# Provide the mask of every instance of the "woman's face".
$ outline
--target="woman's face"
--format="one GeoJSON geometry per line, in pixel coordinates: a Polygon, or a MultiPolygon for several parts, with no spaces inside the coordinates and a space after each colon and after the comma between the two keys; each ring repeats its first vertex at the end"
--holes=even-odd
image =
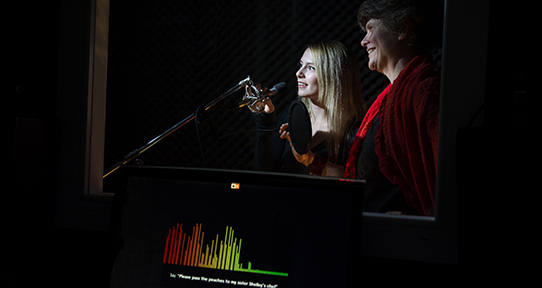
{"type": "Polygon", "coordinates": [[[300,69],[296,73],[298,85],[298,95],[301,97],[314,99],[316,100],[318,96],[318,84],[317,79],[316,68],[313,61],[312,56],[310,49],[306,49],[300,61],[300,69]]]}
{"type": "Polygon", "coordinates": [[[394,49],[397,43],[395,38],[381,22],[379,19],[370,19],[365,26],[367,32],[361,43],[362,46],[367,48],[368,57],[369,59],[368,66],[371,70],[375,70],[382,73],[387,66],[393,54],[394,49]]]}

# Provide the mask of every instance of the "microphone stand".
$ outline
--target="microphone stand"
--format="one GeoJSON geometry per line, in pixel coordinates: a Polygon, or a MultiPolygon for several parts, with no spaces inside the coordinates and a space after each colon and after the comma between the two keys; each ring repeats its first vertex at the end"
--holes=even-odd
{"type": "MultiPolygon", "coordinates": [[[[196,118],[199,109],[195,111],[192,114],[176,124],[164,132],[153,139],[143,146],[131,152],[127,155],[121,160],[114,165],[107,169],[104,173],[103,178],[107,177],[109,175],[124,165],[128,163],[159,142],[177,130],[196,118]]],[[[241,89],[246,84],[250,82],[250,75],[247,78],[241,81],[235,86],[231,88],[223,94],[203,107],[205,112],[227,97],[232,94],[241,89]]]]}

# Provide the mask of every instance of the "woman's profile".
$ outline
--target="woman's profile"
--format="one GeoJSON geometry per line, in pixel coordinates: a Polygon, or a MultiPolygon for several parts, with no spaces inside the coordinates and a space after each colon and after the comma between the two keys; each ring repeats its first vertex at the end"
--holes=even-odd
{"type": "Polygon", "coordinates": [[[309,45],[305,50],[299,62],[299,68],[296,73],[297,81],[297,94],[309,111],[312,133],[311,146],[307,153],[302,155],[296,153],[285,139],[289,137],[287,129],[288,115],[286,110],[279,117],[271,99],[267,99],[260,108],[263,112],[253,110],[254,118],[257,124],[258,129],[279,129],[280,133],[266,132],[258,132],[255,154],[254,168],[258,170],[333,176],[342,176],[347,155],[354,134],[360,123],[366,109],[365,103],[361,91],[361,83],[356,56],[341,43],[337,41],[324,41],[309,45]]]}

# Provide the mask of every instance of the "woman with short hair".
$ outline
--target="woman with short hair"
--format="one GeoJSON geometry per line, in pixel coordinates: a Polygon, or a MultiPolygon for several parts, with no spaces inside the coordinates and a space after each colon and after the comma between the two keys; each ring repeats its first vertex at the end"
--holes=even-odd
{"type": "Polygon", "coordinates": [[[442,43],[442,32],[443,10],[441,1],[429,0],[370,0],[362,3],[358,15],[358,22],[366,34],[361,43],[367,50],[370,68],[386,75],[391,82],[370,107],[356,135],[346,166],[345,177],[366,179],[367,183],[365,194],[364,211],[428,215],[434,215],[435,191],[437,168],[440,80],[440,75],[429,53],[442,43]]]}

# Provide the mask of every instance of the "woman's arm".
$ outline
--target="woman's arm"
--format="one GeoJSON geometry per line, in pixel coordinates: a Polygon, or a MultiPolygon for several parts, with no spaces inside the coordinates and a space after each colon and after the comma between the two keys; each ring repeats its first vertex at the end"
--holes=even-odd
{"type": "Polygon", "coordinates": [[[335,177],[343,177],[345,167],[340,165],[335,164],[320,156],[316,155],[309,149],[307,153],[303,154],[299,154],[293,147],[290,140],[290,136],[288,130],[287,132],[288,122],[280,126],[280,138],[288,140],[293,154],[298,162],[306,166],[309,174],[314,175],[328,176],[335,177]]]}

